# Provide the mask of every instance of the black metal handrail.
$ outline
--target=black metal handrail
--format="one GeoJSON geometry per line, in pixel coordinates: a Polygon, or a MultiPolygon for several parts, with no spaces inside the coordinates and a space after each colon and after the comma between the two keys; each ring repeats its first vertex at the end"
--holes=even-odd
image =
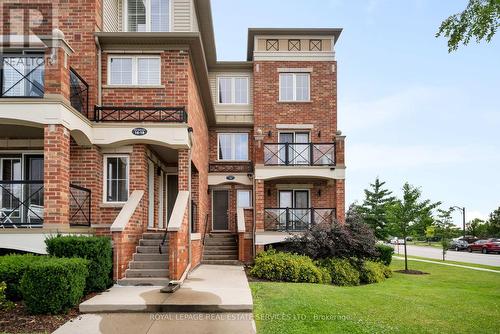
{"type": "Polygon", "coordinates": [[[70,184],[70,217],[69,221],[71,226],[91,226],[91,190],[84,187],[73,184],[70,184]]]}
{"type": "Polygon", "coordinates": [[[304,166],[335,166],[335,143],[264,143],[264,165],[304,166]]]}
{"type": "Polygon", "coordinates": [[[264,208],[264,229],[267,231],[302,231],[306,230],[315,224],[324,223],[333,223],[336,213],[335,208],[264,208]]]}
{"type": "Polygon", "coordinates": [[[253,168],[253,164],[251,161],[247,162],[220,161],[216,162],[209,162],[209,172],[212,173],[253,173],[254,169],[253,168]]]}
{"type": "Polygon", "coordinates": [[[72,68],[70,70],[70,101],[72,106],[77,110],[88,118],[89,118],[89,86],[85,80],[72,68]]]}
{"type": "Polygon", "coordinates": [[[43,54],[2,54],[0,57],[0,98],[40,98],[44,96],[45,76],[45,59],[43,54]]]}
{"type": "Polygon", "coordinates": [[[95,106],[94,111],[94,121],[99,122],[161,122],[184,123],[188,122],[188,116],[185,107],[144,107],[122,106],[95,106]]]}

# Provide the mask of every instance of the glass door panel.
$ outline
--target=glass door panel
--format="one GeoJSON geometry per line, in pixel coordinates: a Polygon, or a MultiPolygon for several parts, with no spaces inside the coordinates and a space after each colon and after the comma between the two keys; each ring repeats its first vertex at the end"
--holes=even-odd
{"type": "Polygon", "coordinates": [[[295,143],[293,152],[294,154],[293,159],[294,157],[294,164],[303,165],[308,165],[310,160],[309,143],[309,133],[295,133],[295,143]],[[303,143],[305,145],[299,145],[303,143]]]}
{"type": "MultiPolygon", "coordinates": [[[[0,210],[0,224],[9,224],[20,223],[21,215],[21,210],[20,205],[22,201],[22,184],[3,183],[1,184],[0,201],[1,205],[0,210]]],[[[0,158],[0,173],[2,181],[18,181],[22,180],[22,171],[21,158],[8,157],[10,158],[0,158]]]]}

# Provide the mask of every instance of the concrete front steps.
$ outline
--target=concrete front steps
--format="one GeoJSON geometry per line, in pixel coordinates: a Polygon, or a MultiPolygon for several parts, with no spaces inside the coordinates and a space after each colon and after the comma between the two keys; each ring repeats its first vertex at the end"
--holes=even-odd
{"type": "Polygon", "coordinates": [[[117,284],[123,286],[167,286],[169,282],[168,257],[168,237],[165,244],[161,249],[161,254],[159,248],[165,233],[154,233],[148,232],[143,234],[132,260],[129,264],[129,269],[126,270],[125,274],[125,278],[117,280],[117,284]]]}
{"type": "Polygon", "coordinates": [[[239,265],[240,263],[238,260],[238,249],[236,239],[234,235],[229,233],[210,233],[205,239],[202,264],[223,265],[239,265]]]}

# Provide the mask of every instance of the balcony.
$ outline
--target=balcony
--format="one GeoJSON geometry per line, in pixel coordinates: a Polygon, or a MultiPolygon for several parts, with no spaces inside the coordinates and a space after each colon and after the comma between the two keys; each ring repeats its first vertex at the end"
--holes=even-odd
{"type": "Polygon", "coordinates": [[[45,91],[45,60],[43,54],[32,54],[28,55],[22,54],[18,55],[12,54],[5,54],[0,55],[2,64],[0,77],[1,85],[0,98],[43,98],[45,91]]]}
{"type": "Polygon", "coordinates": [[[225,161],[218,162],[211,162],[209,165],[209,172],[212,173],[253,173],[253,166],[252,162],[245,162],[225,161]]]}
{"type": "Polygon", "coordinates": [[[72,68],[70,71],[70,101],[72,106],[77,110],[88,118],[89,118],[89,87],[83,78],[81,78],[79,74],[72,68]]]}
{"type": "Polygon", "coordinates": [[[264,143],[264,166],[335,166],[335,143],[264,143]]]}
{"type": "Polygon", "coordinates": [[[187,123],[188,119],[187,113],[184,107],[146,107],[112,106],[95,106],[94,113],[94,121],[99,122],[154,122],[177,123],[187,123]]]}
{"type": "MultiPolygon", "coordinates": [[[[0,228],[34,228],[43,226],[44,216],[44,181],[21,180],[17,181],[0,181],[0,228]]],[[[90,226],[91,221],[90,217],[91,211],[91,190],[72,184],[70,186],[69,220],[71,226],[90,226]]]]}
{"type": "Polygon", "coordinates": [[[327,223],[333,223],[337,211],[333,208],[264,208],[264,231],[293,232],[299,232],[307,230],[314,224],[327,223]]]}

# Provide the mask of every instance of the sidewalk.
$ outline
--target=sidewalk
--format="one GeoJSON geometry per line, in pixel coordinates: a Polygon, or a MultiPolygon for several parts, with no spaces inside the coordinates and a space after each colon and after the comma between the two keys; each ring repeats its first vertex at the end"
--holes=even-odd
{"type": "MultiPolygon", "coordinates": [[[[500,273],[500,271],[491,269],[476,267],[462,265],[449,263],[434,261],[421,259],[417,259],[409,257],[408,260],[415,261],[430,263],[443,265],[457,267],[475,270],[482,271],[498,273],[500,273]]],[[[400,260],[404,260],[404,257],[394,256],[392,257],[400,260]]]]}

